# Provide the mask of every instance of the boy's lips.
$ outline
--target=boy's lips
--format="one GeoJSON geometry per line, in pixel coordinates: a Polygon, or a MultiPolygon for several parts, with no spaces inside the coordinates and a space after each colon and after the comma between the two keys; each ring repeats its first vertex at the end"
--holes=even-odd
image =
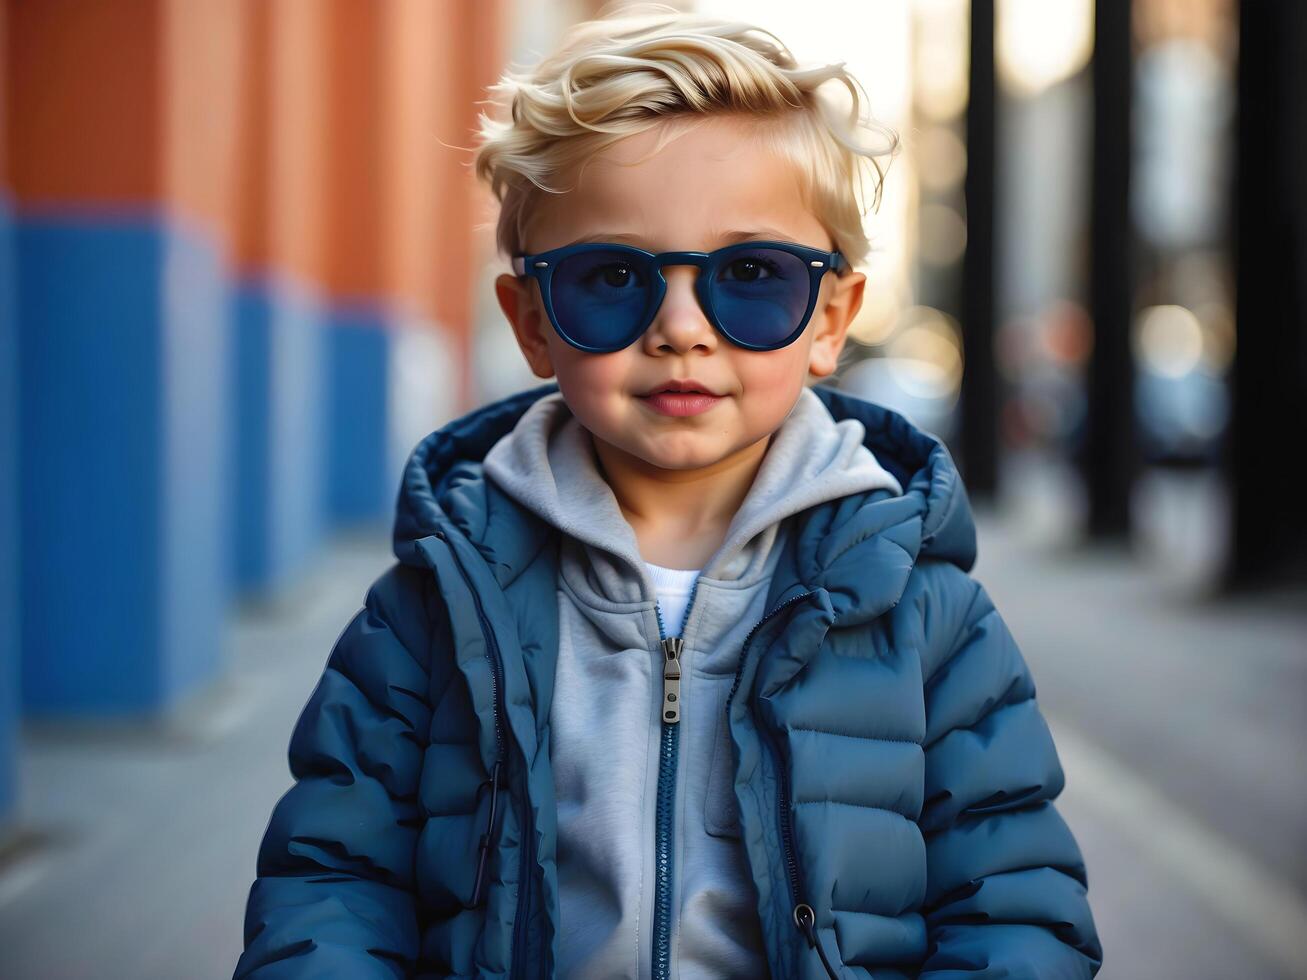
{"type": "Polygon", "coordinates": [[[720,397],[710,386],[691,378],[692,379],[677,379],[666,381],[644,393],[641,397],[650,397],[656,394],[667,392],[674,393],[697,393],[720,397]]]}
{"type": "Polygon", "coordinates": [[[640,400],[657,413],[665,416],[680,417],[696,415],[706,411],[720,401],[722,397],[702,390],[675,391],[663,389],[655,391],[645,396],[640,396],[640,400]]]}

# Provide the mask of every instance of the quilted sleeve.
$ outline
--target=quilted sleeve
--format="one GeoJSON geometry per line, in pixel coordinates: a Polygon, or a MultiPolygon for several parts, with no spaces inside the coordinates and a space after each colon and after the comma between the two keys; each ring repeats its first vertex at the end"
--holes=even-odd
{"type": "Polygon", "coordinates": [[[928,930],[928,954],[919,974],[920,980],[1079,980],[1097,975],[1103,954],[1087,898],[1087,874],[1079,846],[1052,802],[1064,787],[1064,776],[1048,726],[1037,707],[1033,678],[1011,634],[982,586],[951,565],[939,591],[950,593],[934,613],[935,627],[948,637],[926,682],[925,798],[920,824],[927,848],[927,893],[923,908],[928,930]]]}
{"type": "Polygon", "coordinates": [[[294,783],[275,806],[258,853],[257,876],[248,895],[244,927],[244,946],[233,977],[260,980],[307,977],[396,978],[412,976],[420,948],[414,865],[420,814],[417,794],[424,741],[430,722],[425,634],[428,619],[423,590],[411,569],[396,565],[372,585],[361,608],[337,639],[321,676],[295,726],[288,751],[294,783]]]}

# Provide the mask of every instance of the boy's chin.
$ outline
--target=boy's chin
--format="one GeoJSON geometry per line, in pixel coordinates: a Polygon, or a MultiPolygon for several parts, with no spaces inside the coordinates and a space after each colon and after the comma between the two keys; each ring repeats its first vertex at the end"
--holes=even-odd
{"type": "Polygon", "coordinates": [[[745,449],[729,439],[720,431],[660,433],[642,442],[633,442],[623,439],[606,445],[638,463],[654,468],[671,471],[691,471],[712,467],[745,449]]]}

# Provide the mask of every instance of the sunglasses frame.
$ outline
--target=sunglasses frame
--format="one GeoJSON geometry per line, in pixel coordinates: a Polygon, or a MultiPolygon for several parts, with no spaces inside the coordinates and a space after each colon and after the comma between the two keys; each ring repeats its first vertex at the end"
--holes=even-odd
{"type": "Polygon", "coordinates": [[[695,292],[705,316],[717,331],[731,343],[748,350],[769,351],[781,349],[796,341],[807,325],[815,308],[822,276],[829,270],[841,275],[849,266],[839,251],[827,251],[790,242],[770,241],[744,241],[712,251],[678,251],[654,253],[625,244],[594,242],[578,243],[535,254],[515,256],[512,260],[513,271],[519,279],[536,278],[548,318],[559,337],[576,349],[589,353],[612,353],[629,347],[648,329],[664,299],[667,285],[661,269],[669,265],[691,265],[698,269],[695,292]],[[592,251],[608,251],[629,255],[650,272],[649,300],[640,318],[640,325],[620,345],[600,347],[583,344],[568,335],[557,319],[552,299],[552,277],[555,268],[568,257],[592,251]],[[710,285],[716,272],[734,255],[761,248],[781,250],[799,257],[808,269],[810,286],[807,305],[799,324],[789,336],[776,344],[760,345],[741,341],[724,327],[713,308],[710,285]]]}

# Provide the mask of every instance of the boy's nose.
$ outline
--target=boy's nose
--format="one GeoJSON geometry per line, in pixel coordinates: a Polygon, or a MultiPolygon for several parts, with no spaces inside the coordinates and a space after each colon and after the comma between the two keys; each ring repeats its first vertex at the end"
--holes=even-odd
{"type": "Polygon", "coordinates": [[[642,340],[647,354],[655,355],[672,351],[683,353],[699,348],[709,353],[717,347],[717,335],[699,303],[695,288],[698,269],[693,266],[664,266],[662,272],[667,284],[662,303],[642,340]]]}

